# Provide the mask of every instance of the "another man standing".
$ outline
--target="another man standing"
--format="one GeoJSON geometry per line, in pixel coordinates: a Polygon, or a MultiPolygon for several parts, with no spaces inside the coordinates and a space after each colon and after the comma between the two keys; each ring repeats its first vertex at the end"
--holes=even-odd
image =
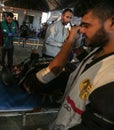
{"type": "Polygon", "coordinates": [[[13,13],[9,12],[6,14],[5,20],[1,22],[1,26],[3,34],[3,42],[2,47],[3,45],[2,50],[2,63],[3,67],[6,67],[7,66],[10,70],[13,64],[13,55],[14,51],[13,38],[14,37],[16,33],[16,29],[17,29],[15,21],[13,19],[13,15],[14,17],[13,13]],[[7,54],[7,65],[5,62],[5,58],[7,54]]]}
{"type": "Polygon", "coordinates": [[[66,9],[62,12],[61,19],[61,20],[54,23],[49,26],[46,32],[45,38],[44,49],[44,56],[48,56],[55,57],[61,49],[62,46],[64,41],[65,41],[68,35],[68,31],[65,27],[65,25],[66,25],[70,22],[73,15],[73,13],[71,9],[66,9]]]}

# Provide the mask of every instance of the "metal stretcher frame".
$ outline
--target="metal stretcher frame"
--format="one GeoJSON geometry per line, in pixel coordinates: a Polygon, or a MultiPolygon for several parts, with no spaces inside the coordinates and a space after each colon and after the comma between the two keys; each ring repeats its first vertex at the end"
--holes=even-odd
{"type": "Polygon", "coordinates": [[[46,128],[46,130],[48,130],[48,128],[49,124],[53,122],[54,118],[55,119],[58,112],[58,109],[45,109],[39,112],[33,112],[32,109],[20,109],[16,110],[17,109],[13,110],[0,110],[0,130],[27,130],[35,128],[34,129],[34,130],[38,128],[46,128]]]}
{"type": "Polygon", "coordinates": [[[14,38],[14,42],[16,39],[18,44],[20,44],[21,41],[22,43],[22,39],[26,39],[26,44],[28,41],[33,43],[35,45],[39,43],[39,39],[36,37],[30,37],[24,38],[19,36],[15,36],[14,38]]]}

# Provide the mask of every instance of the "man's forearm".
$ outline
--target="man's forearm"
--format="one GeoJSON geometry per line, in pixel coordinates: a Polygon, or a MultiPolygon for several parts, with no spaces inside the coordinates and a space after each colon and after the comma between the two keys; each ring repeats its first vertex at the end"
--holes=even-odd
{"type": "Polygon", "coordinates": [[[63,45],[61,50],[58,54],[53,60],[54,61],[51,61],[48,67],[41,70],[36,73],[36,76],[39,81],[45,84],[46,84],[55,78],[56,78],[57,75],[60,74],[60,73],[65,65],[66,63],[72,48],[72,43],[73,41],[69,39],[63,44],[65,45],[63,45]]]}
{"type": "Polygon", "coordinates": [[[63,69],[63,68],[65,65],[69,57],[69,55],[72,49],[72,46],[77,37],[77,34],[79,27],[73,27],[71,30],[67,39],[64,43],[60,51],[57,55],[50,63],[47,68],[45,68],[37,72],[36,75],[37,79],[41,81],[41,82],[45,84],[49,82],[55,78],[59,73],[60,75],[60,73],[63,69]]]}

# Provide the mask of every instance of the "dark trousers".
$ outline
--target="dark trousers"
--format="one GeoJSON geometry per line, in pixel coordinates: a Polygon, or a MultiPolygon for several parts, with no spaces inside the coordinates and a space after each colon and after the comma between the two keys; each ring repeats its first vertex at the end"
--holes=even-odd
{"type": "Polygon", "coordinates": [[[11,67],[13,64],[13,57],[14,51],[14,47],[10,48],[4,48],[3,46],[2,51],[2,65],[5,66],[7,64],[9,66],[7,67],[11,67]],[[5,64],[6,59],[5,61],[6,55],[7,57],[7,63],[6,63],[5,64]]]}
{"type": "Polygon", "coordinates": [[[84,126],[85,125],[80,124],[78,125],[68,129],[69,130],[90,130],[84,126]]]}
{"type": "Polygon", "coordinates": [[[109,123],[102,118],[100,117],[95,116],[95,114],[92,114],[94,113],[90,111],[92,110],[86,110],[82,115],[82,122],[80,124],[69,129],[67,130],[114,130],[114,124],[109,123]]]}

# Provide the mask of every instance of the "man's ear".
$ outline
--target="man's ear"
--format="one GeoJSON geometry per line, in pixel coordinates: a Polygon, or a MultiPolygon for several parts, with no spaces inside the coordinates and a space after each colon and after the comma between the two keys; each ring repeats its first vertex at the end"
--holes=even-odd
{"type": "Polygon", "coordinates": [[[113,15],[111,21],[112,19],[112,26],[114,26],[114,17],[113,15]]]}
{"type": "Polygon", "coordinates": [[[114,31],[114,17],[113,15],[110,19],[109,26],[110,26],[110,30],[113,31],[114,31]]]}

